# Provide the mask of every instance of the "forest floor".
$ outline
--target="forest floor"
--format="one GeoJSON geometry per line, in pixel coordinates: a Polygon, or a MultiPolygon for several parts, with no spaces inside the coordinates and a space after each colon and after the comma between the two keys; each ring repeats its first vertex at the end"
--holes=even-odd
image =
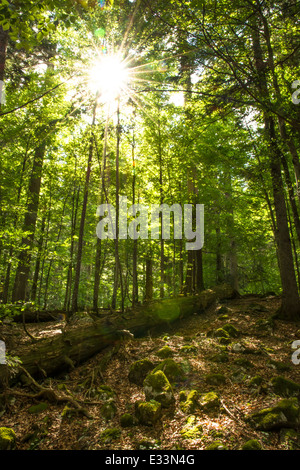
{"type": "MultiPolygon", "coordinates": [[[[281,398],[267,388],[270,379],[275,376],[282,376],[300,384],[300,365],[292,363],[292,342],[300,338],[300,324],[269,320],[280,304],[280,299],[274,296],[266,297],[245,296],[212,306],[204,314],[192,316],[166,331],[142,338],[136,338],[123,345],[119,352],[112,356],[101,378],[94,375],[97,366],[107,352],[103,351],[72,371],[44,381],[43,386],[51,386],[58,394],[63,391],[87,409],[90,417],[66,412],[66,403],[47,403],[39,413],[29,413],[30,407],[39,402],[22,394],[31,390],[18,383],[12,390],[21,394],[12,394],[7,407],[0,419],[0,426],[12,428],[17,436],[17,449],[62,450],[113,450],[162,449],[203,450],[217,440],[228,450],[240,450],[245,442],[251,439],[257,439],[265,450],[290,450],[290,445],[282,436],[280,431],[262,432],[251,427],[244,418],[254,411],[271,406],[281,398]],[[162,361],[156,354],[165,344],[170,347],[175,361],[187,365],[185,380],[174,385],[176,404],[171,408],[163,409],[162,418],[152,426],[136,424],[129,427],[122,427],[119,420],[124,413],[134,414],[135,401],[145,400],[143,387],[129,382],[128,375],[131,364],[139,359],[148,358],[156,364],[162,361]],[[180,390],[195,390],[202,394],[214,390],[219,394],[220,406],[217,411],[207,413],[197,409],[193,414],[202,428],[201,434],[186,438],[182,431],[187,422],[187,414],[181,410],[179,399],[180,390]],[[100,411],[101,402],[94,393],[104,383],[114,391],[115,415],[109,420],[104,419],[100,411]],[[239,337],[224,345],[209,332],[229,323],[234,325],[240,333],[239,337]],[[225,376],[226,382],[217,386],[208,384],[205,379],[207,373],[219,373],[225,376]],[[248,385],[251,378],[260,375],[263,379],[262,385],[253,389],[248,385]],[[215,354],[226,351],[227,361],[217,363],[215,354]],[[236,351],[233,345],[239,343],[247,346],[247,352],[236,351]],[[103,440],[103,430],[114,429],[110,439],[103,440]],[[186,344],[195,347],[189,348],[182,349],[186,344]],[[244,362],[236,360],[241,358],[249,360],[244,362]]],[[[44,324],[36,325],[34,333],[45,328],[44,324]]],[[[300,448],[300,442],[296,439],[293,443],[295,449],[300,448]]]]}

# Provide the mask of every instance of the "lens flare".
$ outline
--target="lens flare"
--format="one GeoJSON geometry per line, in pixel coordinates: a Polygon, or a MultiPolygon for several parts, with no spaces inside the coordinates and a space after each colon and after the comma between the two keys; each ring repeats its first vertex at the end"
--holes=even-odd
{"type": "Polygon", "coordinates": [[[99,99],[104,102],[110,102],[116,100],[122,92],[126,89],[129,79],[129,74],[124,63],[118,55],[105,55],[99,60],[91,70],[89,82],[92,92],[99,95],[99,99]]]}

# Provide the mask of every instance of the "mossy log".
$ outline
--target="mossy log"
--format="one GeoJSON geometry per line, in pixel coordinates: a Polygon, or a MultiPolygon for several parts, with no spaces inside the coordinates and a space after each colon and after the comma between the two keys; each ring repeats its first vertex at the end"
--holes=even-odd
{"type": "MultiPolygon", "coordinates": [[[[41,377],[52,376],[60,372],[71,369],[90,358],[107,347],[116,344],[124,339],[123,329],[129,331],[136,337],[141,337],[158,327],[167,327],[174,323],[195,313],[199,314],[218,300],[235,297],[235,293],[229,286],[223,285],[200,293],[194,296],[174,298],[148,302],[129,311],[124,313],[117,312],[108,314],[103,313],[92,317],[88,316],[84,317],[80,316],[69,324],[64,322],[57,322],[57,328],[53,330],[52,335],[25,346],[15,347],[11,350],[7,348],[7,355],[19,357],[23,366],[32,376],[41,377]]],[[[11,367],[1,364],[0,369],[0,387],[10,381],[9,375],[11,367]]],[[[14,374],[14,379],[18,378],[20,374],[14,374]]]]}

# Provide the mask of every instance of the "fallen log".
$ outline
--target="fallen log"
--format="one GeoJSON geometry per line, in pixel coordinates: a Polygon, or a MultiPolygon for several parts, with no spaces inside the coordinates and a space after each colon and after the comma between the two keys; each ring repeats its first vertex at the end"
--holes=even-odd
{"type": "MultiPolygon", "coordinates": [[[[109,314],[101,314],[97,317],[92,318],[87,316],[69,323],[61,322],[57,323],[52,335],[21,347],[7,348],[7,355],[18,357],[23,367],[33,376],[40,378],[54,375],[60,372],[72,369],[109,346],[118,343],[124,336],[123,330],[129,331],[136,337],[144,336],[150,331],[158,327],[165,326],[166,328],[175,322],[183,319],[195,313],[200,314],[218,300],[233,298],[235,294],[231,287],[224,285],[204,291],[197,295],[186,297],[180,296],[176,298],[159,300],[148,302],[125,313],[116,312],[109,314]]],[[[20,377],[21,371],[16,368],[12,371],[8,364],[1,364],[0,369],[0,387],[20,377]]]]}

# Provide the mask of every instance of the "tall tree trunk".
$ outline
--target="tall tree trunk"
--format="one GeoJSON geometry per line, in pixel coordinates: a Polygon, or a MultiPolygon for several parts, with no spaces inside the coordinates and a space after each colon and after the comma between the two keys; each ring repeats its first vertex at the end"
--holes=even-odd
{"type": "Polygon", "coordinates": [[[29,183],[28,194],[28,199],[23,228],[23,232],[26,233],[22,240],[15,280],[12,299],[14,303],[19,300],[24,301],[26,298],[28,281],[30,272],[31,252],[34,240],[39,201],[43,164],[45,153],[46,145],[43,140],[36,149],[34,156],[32,170],[29,183]]]}
{"type": "Polygon", "coordinates": [[[6,53],[7,49],[8,39],[8,30],[4,31],[3,30],[2,26],[0,24],[0,83],[1,81],[0,85],[0,111],[3,100],[3,85],[5,74],[6,53]]]}
{"type": "Polygon", "coordinates": [[[289,230],[286,204],[284,190],[281,173],[281,161],[280,150],[277,144],[274,122],[273,118],[269,116],[265,116],[265,125],[266,135],[270,144],[271,158],[270,166],[271,172],[273,191],[274,204],[277,224],[277,236],[276,236],[278,251],[279,267],[282,285],[282,304],[279,313],[280,318],[287,320],[299,320],[300,316],[300,301],[294,266],[294,263],[289,230]]]}
{"type": "Polygon", "coordinates": [[[35,266],[35,269],[32,282],[31,291],[30,295],[31,301],[35,302],[37,293],[38,279],[40,271],[40,267],[42,252],[43,248],[44,236],[46,221],[46,217],[43,217],[41,225],[40,233],[40,237],[38,241],[38,249],[35,266]]]}

